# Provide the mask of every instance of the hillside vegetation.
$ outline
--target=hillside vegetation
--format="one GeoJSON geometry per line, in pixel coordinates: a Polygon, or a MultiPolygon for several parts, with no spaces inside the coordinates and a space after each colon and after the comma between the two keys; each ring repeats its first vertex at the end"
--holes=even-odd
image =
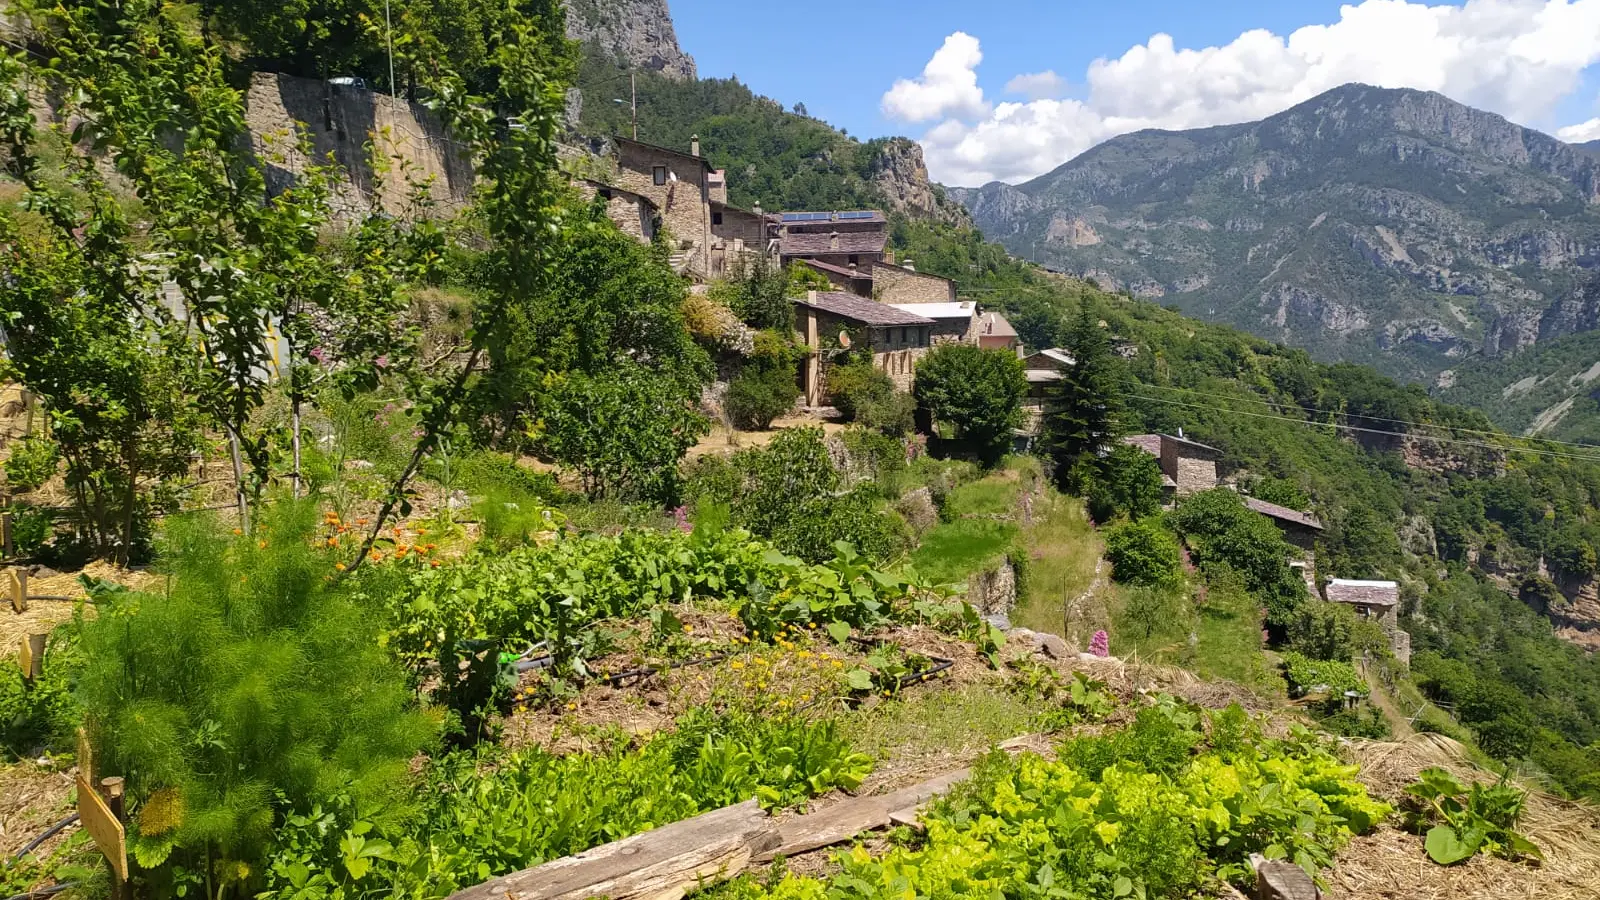
{"type": "Polygon", "coordinates": [[[437,10],[439,29],[407,31],[408,74],[475,169],[472,207],[449,218],[420,195],[406,213],[333,209],[333,161],[282,185],[250,149],[241,87],[251,61],[346,50],[336,30],[372,11],[215,11],[132,0],[19,6],[32,46],[0,59],[0,143],[10,204],[0,210],[4,378],[22,387],[3,452],[8,569],[32,576],[31,602],[0,614],[5,646],[26,642],[36,666],[0,666],[0,897],[446,898],[468,889],[517,895],[496,877],[558,861],[564,879],[597,847],[717,811],[781,829],[816,811],[861,823],[764,868],[739,848],[650,892],[796,897],[1192,898],[1252,889],[1262,860],[1301,883],[1373,860],[1456,887],[1447,864],[1554,895],[1593,884],[1600,816],[1553,798],[1599,795],[1600,675],[1594,659],[1556,637],[1550,617],[1581,639],[1596,562],[1600,467],[1492,432],[1486,420],[1354,365],[1337,365],[1024,265],[908,188],[918,167],[898,143],[858,145],[805,117],[770,108],[734,83],[658,82],[662,129],[725,130],[725,164],[776,168],[764,186],[803,206],[897,199],[895,248],[1012,316],[1032,344],[1065,346],[1076,360],[1050,392],[1036,442],[1018,446],[1028,382],[1016,353],[952,341],[928,349],[902,391],[858,343],[830,355],[831,422],[794,415],[800,362],[792,300],[816,281],[756,260],[698,291],[674,271],[666,242],[638,243],[568,182],[568,90],[580,67],[556,7],[437,10]],[[1239,492],[1314,511],[1330,525],[1318,555],[1326,573],[1402,578],[1417,653],[1408,671],[1377,626],[1309,594],[1283,534],[1239,492]],[[1177,428],[1220,447],[1231,482],[1164,507],[1158,463],[1120,437],[1177,428]],[[62,817],[90,791],[118,785],[128,883],[113,887],[100,852],[121,858],[112,834],[62,817]],[[889,834],[892,791],[928,792],[935,777],[945,795],[889,834]],[[69,138],[37,120],[29,99],[46,93],[81,127],[69,138]],[[1355,744],[1408,733],[1414,723],[1463,741],[1355,744]],[[446,45],[450,22],[473,23],[481,54],[446,45]]]}

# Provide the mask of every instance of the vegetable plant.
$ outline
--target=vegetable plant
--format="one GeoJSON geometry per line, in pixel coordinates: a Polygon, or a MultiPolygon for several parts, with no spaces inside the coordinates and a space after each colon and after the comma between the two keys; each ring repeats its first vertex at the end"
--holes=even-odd
{"type": "Polygon", "coordinates": [[[1411,802],[1407,817],[1409,824],[1420,832],[1426,825],[1425,850],[1434,863],[1448,866],[1464,861],[1482,851],[1511,859],[1522,857],[1543,859],[1538,847],[1514,829],[1523,810],[1526,793],[1509,784],[1505,776],[1492,786],[1475,783],[1468,787],[1445,768],[1431,767],[1420,772],[1419,781],[1405,788],[1411,802]]]}

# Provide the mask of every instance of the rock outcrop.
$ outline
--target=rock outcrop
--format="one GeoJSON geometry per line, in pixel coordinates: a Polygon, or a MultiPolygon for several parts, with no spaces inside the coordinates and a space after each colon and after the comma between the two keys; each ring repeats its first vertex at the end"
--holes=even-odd
{"type": "Polygon", "coordinates": [[[679,47],[666,0],[567,0],[567,37],[585,44],[592,51],[597,49],[629,68],[654,70],[676,80],[693,80],[698,76],[693,58],[679,47]]]}
{"type": "Polygon", "coordinates": [[[966,210],[957,203],[950,202],[930,180],[920,145],[907,138],[897,137],[884,142],[870,164],[870,183],[882,194],[889,209],[915,218],[928,219],[948,224],[970,224],[970,218],[966,210]]]}

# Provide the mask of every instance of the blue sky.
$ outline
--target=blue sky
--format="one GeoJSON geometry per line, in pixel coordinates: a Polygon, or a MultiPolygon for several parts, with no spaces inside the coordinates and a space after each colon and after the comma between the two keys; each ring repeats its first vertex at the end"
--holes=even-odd
{"type": "Polygon", "coordinates": [[[888,2],[881,0],[814,0],[806,4],[731,5],[703,0],[669,0],[680,44],[695,57],[702,77],[736,75],[756,90],[786,103],[804,102],[809,112],[862,137],[903,133],[922,139],[934,176],[950,183],[975,183],[994,177],[1015,181],[1036,175],[1116,133],[1141,127],[1188,127],[1259,118],[1348,80],[1437,90],[1529,125],[1573,139],[1600,137],[1600,109],[1588,67],[1600,59],[1600,0],[1359,0],[1349,7],[1330,0],[1119,0],[1094,2],[1023,0],[888,2]],[[1060,77],[1050,88],[1027,96],[1006,89],[1014,76],[1048,70],[1060,77]],[[885,100],[900,79],[912,83],[885,100]],[[923,72],[938,52],[937,71],[923,72]]]}

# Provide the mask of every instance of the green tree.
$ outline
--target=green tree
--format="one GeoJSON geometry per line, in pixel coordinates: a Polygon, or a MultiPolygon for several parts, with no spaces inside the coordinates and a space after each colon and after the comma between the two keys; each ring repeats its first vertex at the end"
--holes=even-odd
{"type": "Polygon", "coordinates": [[[1075,467],[1080,460],[1098,455],[1110,449],[1121,428],[1122,373],[1105,334],[1087,304],[1083,304],[1069,334],[1067,348],[1075,362],[1063,370],[1061,379],[1052,385],[1047,395],[1043,427],[1043,444],[1054,463],[1058,481],[1069,490],[1081,490],[1081,486],[1071,483],[1080,471],[1075,467]]]}
{"type": "Polygon", "coordinates": [[[886,373],[872,364],[870,358],[856,358],[844,363],[830,366],[827,371],[827,387],[830,403],[849,420],[892,437],[903,437],[913,429],[914,400],[896,389],[892,380],[886,373]]]}
{"type": "Polygon", "coordinates": [[[1287,563],[1293,550],[1270,519],[1248,509],[1236,492],[1226,488],[1217,488],[1190,496],[1178,505],[1173,521],[1187,541],[1197,564],[1206,569],[1225,567],[1237,571],[1248,589],[1267,607],[1267,623],[1282,631],[1306,601],[1306,588],[1287,563]]]}
{"type": "Polygon", "coordinates": [[[999,459],[1011,444],[1013,430],[1022,422],[1021,402],[1028,386],[1020,360],[1011,352],[997,349],[985,349],[963,343],[944,343],[936,347],[917,364],[913,386],[914,399],[936,425],[947,425],[984,461],[991,464],[999,459]]]}
{"type": "Polygon", "coordinates": [[[1110,452],[1101,457],[1081,459],[1077,465],[1081,470],[1075,478],[1084,494],[1091,515],[1097,522],[1107,522],[1123,514],[1137,520],[1160,514],[1164,497],[1163,477],[1157,459],[1141,449],[1119,442],[1110,452]]]}
{"type": "Polygon", "coordinates": [[[577,472],[586,493],[593,498],[640,499],[671,506],[678,501],[678,463],[690,446],[710,430],[708,421],[694,407],[699,392],[687,390],[682,380],[632,364],[620,363],[613,369],[593,375],[573,370],[560,377],[544,403],[544,429],[536,443],[556,460],[577,472]]]}
{"type": "Polygon", "coordinates": [[[756,335],[753,350],[743,369],[729,384],[724,405],[734,424],[741,428],[768,429],[774,419],[792,410],[800,393],[797,376],[798,352],[787,336],[764,330],[756,335]]]}

